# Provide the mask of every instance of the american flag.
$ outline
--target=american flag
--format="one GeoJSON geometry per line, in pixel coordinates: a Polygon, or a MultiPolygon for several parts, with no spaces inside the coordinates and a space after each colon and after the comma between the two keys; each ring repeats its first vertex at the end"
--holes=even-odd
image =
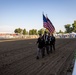
{"type": "Polygon", "coordinates": [[[49,30],[50,33],[54,33],[55,29],[55,28],[50,20],[44,16],[44,13],[43,15],[43,27],[49,30]]]}
{"type": "Polygon", "coordinates": [[[48,29],[48,23],[46,18],[43,13],[43,27],[48,29]]]}

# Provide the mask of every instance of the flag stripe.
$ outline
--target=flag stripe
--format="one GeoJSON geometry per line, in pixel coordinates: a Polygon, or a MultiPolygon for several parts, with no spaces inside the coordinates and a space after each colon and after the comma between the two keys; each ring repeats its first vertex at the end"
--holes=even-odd
{"type": "Polygon", "coordinates": [[[43,15],[43,26],[46,28],[52,33],[56,30],[55,29],[53,25],[49,19],[44,16],[44,13],[43,15]]]}
{"type": "Polygon", "coordinates": [[[55,30],[54,26],[53,25],[49,19],[47,17],[47,21],[48,23],[50,28],[50,32],[54,32],[55,30]]]}
{"type": "Polygon", "coordinates": [[[54,30],[52,26],[51,26],[49,22],[49,26],[50,32],[53,32],[54,30]]]}

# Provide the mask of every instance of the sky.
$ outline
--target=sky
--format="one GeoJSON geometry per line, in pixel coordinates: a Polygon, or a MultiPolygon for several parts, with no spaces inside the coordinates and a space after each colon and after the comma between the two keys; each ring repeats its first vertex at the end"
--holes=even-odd
{"type": "Polygon", "coordinates": [[[32,29],[36,29],[38,30],[42,28],[43,28],[43,18],[42,14],[44,13],[45,16],[47,13],[48,18],[50,19],[54,26],[57,32],[60,30],[65,31],[64,25],[69,24],[75,23],[74,22],[75,19],[76,21],[76,0],[0,0],[0,32],[15,32],[13,31],[17,28],[21,28],[24,29],[24,28],[28,31],[32,29]]]}

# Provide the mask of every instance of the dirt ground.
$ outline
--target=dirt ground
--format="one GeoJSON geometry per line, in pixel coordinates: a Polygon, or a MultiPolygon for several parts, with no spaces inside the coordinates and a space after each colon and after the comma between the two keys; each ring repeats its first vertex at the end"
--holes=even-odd
{"type": "Polygon", "coordinates": [[[8,41],[6,40],[0,40],[0,75],[66,75],[66,72],[69,65],[73,58],[74,51],[76,48],[76,39],[56,39],[56,51],[52,53],[49,54],[51,55],[47,55],[47,53],[44,58],[39,57],[41,58],[38,61],[36,58],[37,52],[36,54],[37,50],[36,39],[29,39],[27,40],[11,40],[13,41],[9,40],[8,41]]]}

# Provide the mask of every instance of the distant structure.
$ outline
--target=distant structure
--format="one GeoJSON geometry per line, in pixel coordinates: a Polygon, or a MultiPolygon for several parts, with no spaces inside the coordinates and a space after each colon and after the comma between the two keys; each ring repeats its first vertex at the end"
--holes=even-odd
{"type": "Polygon", "coordinates": [[[76,33],[72,32],[72,33],[60,34],[62,33],[58,34],[54,34],[56,38],[76,38],[76,33]]]}
{"type": "Polygon", "coordinates": [[[38,38],[38,35],[26,35],[15,33],[0,33],[0,39],[9,39],[16,38],[20,38],[29,39],[38,38]]]}
{"type": "MultiPolygon", "coordinates": [[[[5,39],[18,38],[31,39],[38,38],[38,35],[26,35],[15,33],[1,33],[0,31],[0,39],[5,39]]],[[[57,38],[76,38],[76,33],[72,32],[73,33],[60,34],[56,34],[55,32],[54,36],[57,38]]]]}
{"type": "Polygon", "coordinates": [[[0,33],[0,39],[4,39],[13,38],[18,38],[18,34],[14,33],[0,33]]]}

